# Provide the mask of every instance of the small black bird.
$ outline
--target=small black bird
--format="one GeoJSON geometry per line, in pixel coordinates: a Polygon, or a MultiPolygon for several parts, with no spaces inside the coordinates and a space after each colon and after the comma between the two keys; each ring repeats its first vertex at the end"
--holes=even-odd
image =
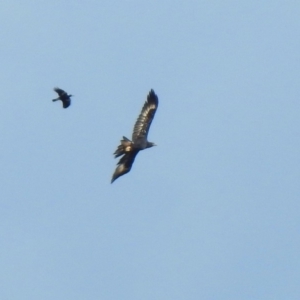
{"type": "Polygon", "coordinates": [[[131,170],[132,165],[138,152],[145,149],[156,145],[152,142],[148,142],[147,137],[151,123],[153,119],[158,106],[158,97],[152,89],[148,94],[147,99],[137,120],[134,126],[132,137],[132,142],[124,136],[120,144],[115,152],[114,151],[115,158],[122,156],[117,165],[118,165],[112,177],[111,184],[119,177],[127,173],[131,170]]]}
{"type": "Polygon", "coordinates": [[[59,88],[54,88],[54,91],[58,93],[59,97],[55,99],[51,100],[54,102],[55,101],[61,100],[63,104],[63,108],[66,108],[70,106],[71,104],[71,97],[74,95],[69,95],[63,90],[59,88]]]}

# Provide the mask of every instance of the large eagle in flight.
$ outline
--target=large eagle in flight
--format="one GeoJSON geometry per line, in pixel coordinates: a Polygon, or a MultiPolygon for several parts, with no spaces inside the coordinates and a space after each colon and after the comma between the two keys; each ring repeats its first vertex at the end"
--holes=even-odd
{"type": "Polygon", "coordinates": [[[68,95],[65,91],[61,89],[56,87],[55,89],[54,87],[54,91],[57,92],[59,97],[55,99],[51,100],[54,102],[60,100],[62,101],[63,107],[64,108],[66,108],[70,106],[71,104],[71,97],[74,95],[68,95]]]}
{"type": "Polygon", "coordinates": [[[151,142],[148,142],[147,137],[150,127],[151,123],[153,119],[158,106],[158,97],[152,89],[148,94],[147,99],[137,120],[134,126],[132,137],[132,142],[124,136],[120,144],[115,152],[114,151],[115,158],[122,156],[117,165],[118,165],[112,177],[111,184],[119,177],[129,172],[131,168],[137,154],[141,150],[155,146],[155,144],[151,142]]]}

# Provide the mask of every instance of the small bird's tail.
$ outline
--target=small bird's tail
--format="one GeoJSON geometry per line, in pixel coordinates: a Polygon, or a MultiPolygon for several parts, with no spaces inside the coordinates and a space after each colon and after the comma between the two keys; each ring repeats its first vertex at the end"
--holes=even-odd
{"type": "Polygon", "coordinates": [[[116,158],[126,153],[126,152],[130,152],[132,149],[132,144],[134,143],[124,136],[123,137],[122,141],[121,139],[121,144],[119,145],[117,149],[114,153],[115,157],[116,158]]]}

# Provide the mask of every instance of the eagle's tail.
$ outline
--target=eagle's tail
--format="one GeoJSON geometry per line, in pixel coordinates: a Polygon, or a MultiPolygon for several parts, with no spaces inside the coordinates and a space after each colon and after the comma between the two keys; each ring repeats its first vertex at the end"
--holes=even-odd
{"type": "Polygon", "coordinates": [[[121,139],[121,144],[119,145],[117,149],[114,153],[115,157],[116,158],[126,153],[126,152],[130,152],[132,149],[132,144],[133,146],[132,140],[131,142],[128,138],[127,139],[124,135],[122,141],[121,139]]]}

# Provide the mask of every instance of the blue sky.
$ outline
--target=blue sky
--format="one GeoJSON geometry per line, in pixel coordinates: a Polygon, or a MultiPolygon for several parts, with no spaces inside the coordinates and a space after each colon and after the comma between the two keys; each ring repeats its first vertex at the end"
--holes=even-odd
{"type": "Polygon", "coordinates": [[[1,142],[0,237],[0,299],[74,299],[128,299],[132,300],[241,299],[299,299],[300,251],[299,159],[300,109],[299,93],[300,63],[300,3],[296,1],[108,1],[2,1],[0,8],[1,63],[0,80],[2,87],[0,117],[1,142]],[[133,125],[151,88],[159,95],[159,106],[148,137],[159,146],[139,153],[130,173],[109,184],[117,162],[112,155],[123,135],[131,137],[133,125]],[[65,110],[57,103],[50,101],[57,96],[52,90],[55,85],[74,95],[71,107],[65,110]]]}

